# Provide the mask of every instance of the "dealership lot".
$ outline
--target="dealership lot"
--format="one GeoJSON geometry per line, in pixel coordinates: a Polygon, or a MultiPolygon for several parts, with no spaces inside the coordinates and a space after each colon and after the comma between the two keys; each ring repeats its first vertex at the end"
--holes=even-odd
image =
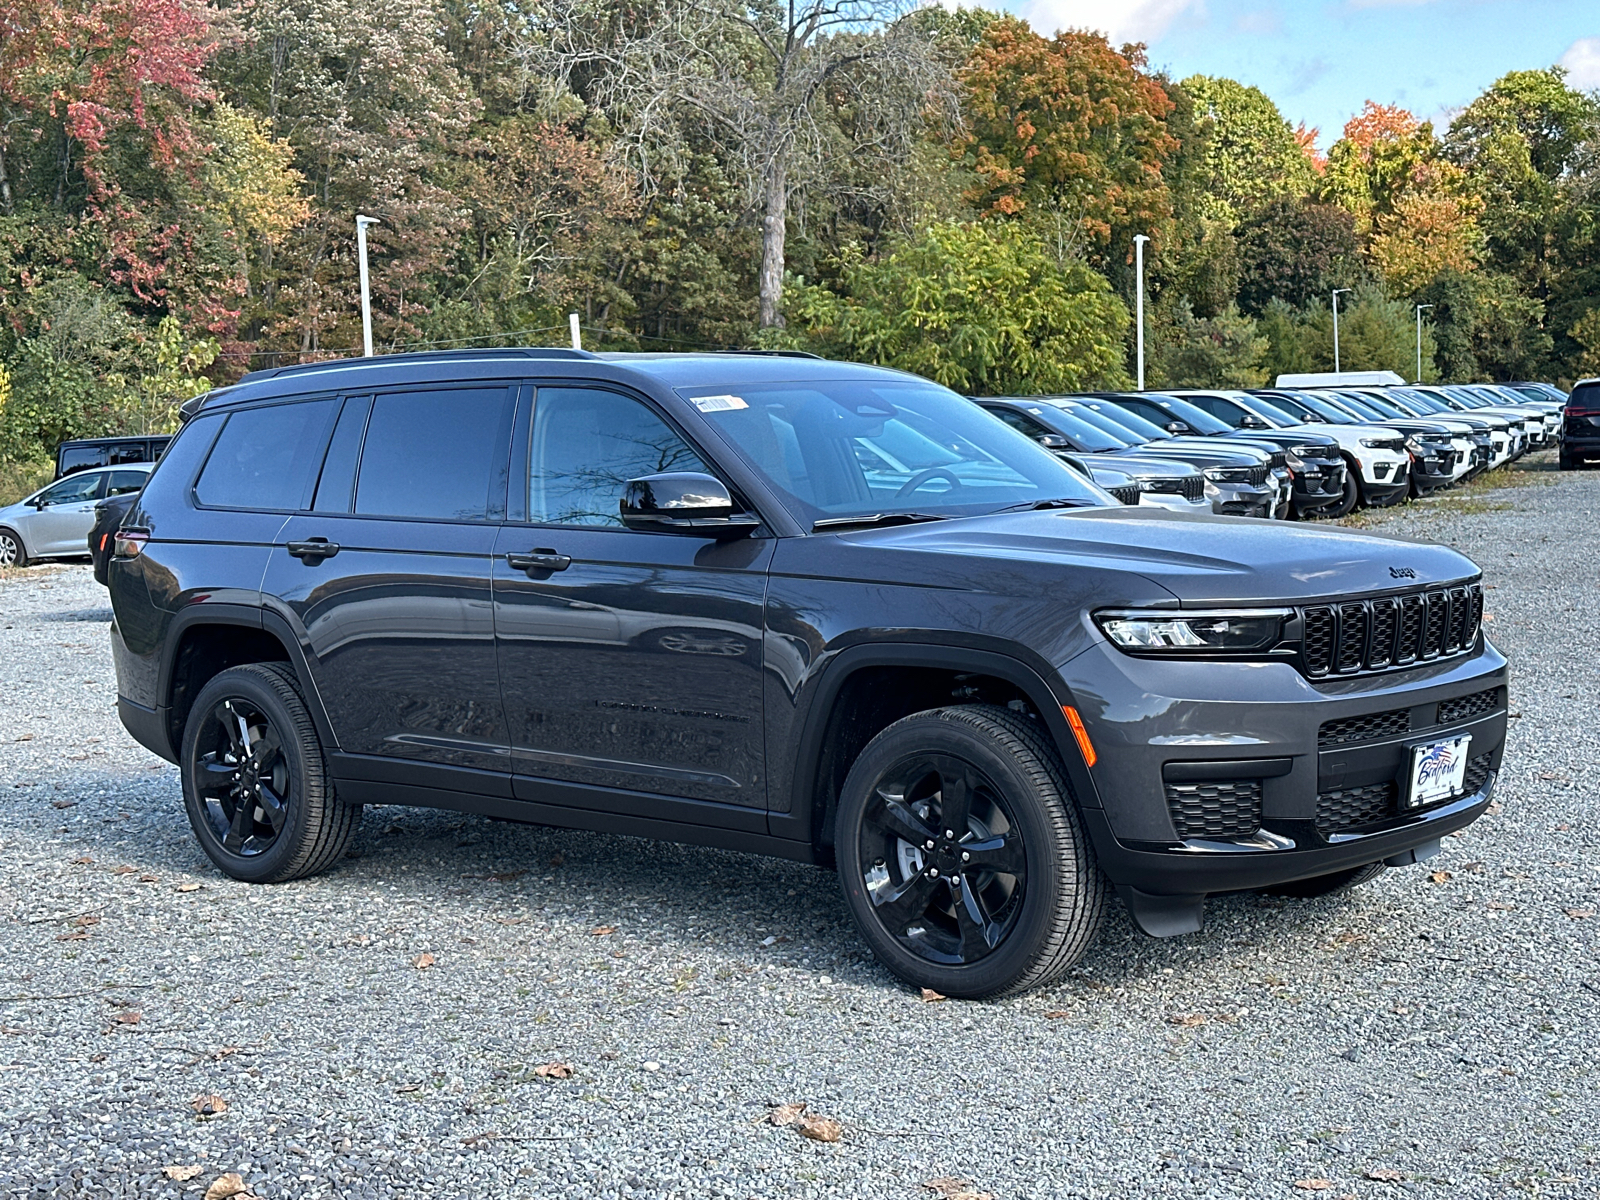
{"type": "Polygon", "coordinates": [[[1596,854],[1600,633],[1590,617],[1600,585],[1600,472],[1556,473],[1549,453],[1524,462],[1518,485],[1367,516],[1375,530],[1451,543],[1485,568],[1491,636],[1513,661],[1511,740],[1495,813],[1447,844],[1444,856],[1333,901],[1213,900],[1204,934],[1151,942],[1120,916],[1065,984],[992,1005],[922,1001],[865,957],[830,873],[740,855],[394,808],[368,809],[354,858],[326,876],[260,889],[222,878],[193,844],[172,770],[133,744],[115,719],[105,596],[82,566],[36,569],[0,577],[0,845],[8,867],[0,884],[0,1196],[189,1195],[231,1170],[259,1196],[930,1196],[925,1181],[956,1178],[997,1196],[1593,1195],[1600,1168],[1594,1008],[1600,997],[1600,854],[1596,854]],[[766,1121],[770,1105],[800,1101],[843,1124],[839,1143],[816,1143],[766,1121]],[[551,1062],[571,1065],[569,1079],[535,1073],[551,1062]],[[197,1114],[201,1098],[219,1096],[226,1111],[197,1114]],[[202,1168],[179,1182],[164,1167],[202,1168]]]}

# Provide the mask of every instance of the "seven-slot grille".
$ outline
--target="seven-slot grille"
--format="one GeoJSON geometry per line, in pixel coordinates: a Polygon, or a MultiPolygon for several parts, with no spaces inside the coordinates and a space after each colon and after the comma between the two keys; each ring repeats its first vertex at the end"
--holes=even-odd
{"type": "Polygon", "coordinates": [[[1205,497],[1205,481],[1203,475],[1195,474],[1183,477],[1183,489],[1182,493],[1185,499],[1191,502],[1201,502],[1205,497]]]}
{"type": "Polygon", "coordinates": [[[1140,501],[1141,489],[1138,484],[1130,484],[1125,486],[1117,486],[1106,489],[1121,503],[1127,505],[1137,505],[1140,501]]]}
{"type": "Polygon", "coordinates": [[[1477,583],[1392,597],[1302,608],[1302,657],[1305,673],[1312,677],[1352,674],[1449,656],[1469,650],[1477,643],[1483,612],[1483,587],[1477,583]]]}
{"type": "Polygon", "coordinates": [[[1184,782],[1167,782],[1165,786],[1167,803],[1178,838],[1237,838],[1253,836],[1260,828],[1262,811],[1262,782],[1258,779],[1228,781],[1184,782]]]}
{"type": "Polygon", "coordinates": [[[1265,485],[1271,476],[1271,467],[1267,464],[1262,464],[1250,468],[1248,479],[1249,484],[1259,487],[1265,485]]]}

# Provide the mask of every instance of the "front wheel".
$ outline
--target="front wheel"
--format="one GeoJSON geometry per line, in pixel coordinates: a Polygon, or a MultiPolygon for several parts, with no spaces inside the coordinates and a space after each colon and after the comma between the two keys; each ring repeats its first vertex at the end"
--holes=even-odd
{"type": "Polygon", "coordinates": [[[180,758],[183,795],[189,820],[203,850],[224,873],[245,882],[274,884],[324,871],[345,854],[359,824],[362,805],[342,802],[334,792],[314,723],[290,671],[277,664],[251,664],[222,671],[202,688],[187,719],[180,758]]]}
{"type": "Polygon", "coordinates": [[[1318,511],[1317,516],[1329,519],[1339,519],[1349,515],[1353,511],[1360,499],[1361,494],[1357,471],[1354,466],[1347,466],[1343,492],[1339,501],[1331,506],[1318,511]]]}
{"type": "Polygon", "coordinates": [[[20,535],[7,527],[0,527],[0,567],[26,567],[30,561],[20,535]]]}
{"type": "Polygon", "coordinates": [[[1056,754],[1037,722],[995,705],[971,705],[926,711],[902,719],[878,734],[855,761],[843,786],[835,827],[835,849],[845,898],[860,931],[880,961],[903,980],[950,996],[984,999],[1037,986],[1060,976],[1089,949],[1102,922],[1107,890],[1056,754]]]}

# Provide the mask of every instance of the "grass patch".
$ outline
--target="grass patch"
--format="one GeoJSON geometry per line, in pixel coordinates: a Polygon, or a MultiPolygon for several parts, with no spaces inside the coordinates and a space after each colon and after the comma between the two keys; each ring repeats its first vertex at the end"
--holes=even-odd
{"type": "Polygon", "coordinates": [[[1554,451],[1543,451],[1444,491],[1386,508],[1358,509],[1334,524],[1357,529],[1375,529],[1404,513],[1442,517],[1482,514],[1513,509],[1515,505],[1505,492],[1510,489],[1534,486],[1550,486],[1558,482],[1559,470],[1554,451]]]}
{"type": "Polygon", "coordinates": [[[53,464],[30,462],[0,463],[0,507],[10,506],[49,482],[54,474],[53,464]]]}

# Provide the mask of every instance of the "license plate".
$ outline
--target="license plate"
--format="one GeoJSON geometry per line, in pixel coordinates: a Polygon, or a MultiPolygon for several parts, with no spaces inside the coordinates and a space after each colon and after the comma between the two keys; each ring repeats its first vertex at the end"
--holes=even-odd
{"type": "Polygon", "coordinates": [[[1407,805],[1413,809],[1453,798],[1464,790],[1464,780],[1471,736],[1466,735],[1453,739],[1412,748],[1411,776],[1407,805]]]}

